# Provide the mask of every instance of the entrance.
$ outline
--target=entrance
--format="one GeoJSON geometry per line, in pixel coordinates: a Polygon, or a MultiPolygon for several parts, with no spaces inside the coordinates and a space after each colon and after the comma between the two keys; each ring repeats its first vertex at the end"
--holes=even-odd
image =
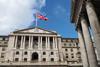
{"type": "Polygon", "coordinates": [[[30,60],[34,61],[38,61],[38,53],[34,52],[32,55],[32,59],[30,60]]]}

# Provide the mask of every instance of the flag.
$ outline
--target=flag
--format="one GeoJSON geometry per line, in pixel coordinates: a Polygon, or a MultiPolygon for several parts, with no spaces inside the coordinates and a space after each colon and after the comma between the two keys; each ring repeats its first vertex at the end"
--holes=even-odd
{"type": "Polygon", "coordinates": [[[48,18],[40,14],[38,14],[35,16],[39,19],[47,21],[48,19],[48,18]]]}

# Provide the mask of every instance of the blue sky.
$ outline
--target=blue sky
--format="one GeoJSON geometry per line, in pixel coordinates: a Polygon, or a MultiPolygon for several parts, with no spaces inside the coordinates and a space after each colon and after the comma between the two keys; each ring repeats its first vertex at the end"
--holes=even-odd
{"type": "MultiPolygon", "coordinates": [[[[58,32],[58,33],[64,37],[69,37],[67,38],[71,37],[72,38],[77,37],[77,34],[75,30],[74,25],[71,23],[70,18],[71,7],[70,3],[71,5],[70,0],[46,0],[46,6],[41,9],[41,12],[45,14],[45,12],[49,20],[48,21],[38,20],[38,27],[39,27],[49,30],[54,30],[58,32]]],[[[32,25],[34,26],[33,23],[32,25]]]]}
{"type": "Polygon", "coordinates": [[[49,30],[53,30],[57,32],[64,37],[73,37],[71,38],[77,37],[77,34],[75,30],[74,26],[70,21],[70,15],[71,5],[70,1],[72,0],[0,0],[0,35],[9,35],[11,31],[12,32],[16,30],[23,29],[31,27],[34,27],[35,23],[31,22],[35,20],[34,16],[32,15],[36,12],[36,9],[39,9],[39,11],[43,13],[44,14],[46,14],[49,20],[45,22],[46,21],[38,20],[38,27],[39,27],[49,30]],[[31,9],[33,8],[37,8],[35,9],[31,9]]]}

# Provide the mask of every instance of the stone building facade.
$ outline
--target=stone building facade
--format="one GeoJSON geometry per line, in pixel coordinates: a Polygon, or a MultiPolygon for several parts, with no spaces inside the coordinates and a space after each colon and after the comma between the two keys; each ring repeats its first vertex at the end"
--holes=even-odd
{"type": "Polygon", "coordinates": [[[74,67],[80,67],[82,66],[82,62],[80,49],[79,45],[78,40],[77,38],[62,38],[59,34],[54,31],[50,31],[36,27],[33,28],[25,29],[12,32],[10,35],[5,37],[6,36],[1,36],[0,39],[1,39],[0,42],[0,65],[5,67],[6,66],[10,67],[13,66],[20,66],[18,67],[22,66],[24,67],[28,65],[28,67],[34,66],[37,65],[44,66],[42,65],[46,66],[50,66],[54,67],[58,66],[65,67],[63,66],[67,67],[65,66],[74,67]],[[4,43],[6,44],[3,44],[4,43]]]}
{"type": "Polygon", "coordinates": [[[71,15],[71,19],[72,23],[74,23],[76,28],[76,32],[77,30],[80,45],[83,63],[83,67],[100,67],[100,66],[97,65],[100,65],[100,6],[99,8],[100,4],[100,0],[71,0],[72,2],[71,6],[72,4],[71,15]],[[96,48],[96,53],[95,51],[96,48]]]}

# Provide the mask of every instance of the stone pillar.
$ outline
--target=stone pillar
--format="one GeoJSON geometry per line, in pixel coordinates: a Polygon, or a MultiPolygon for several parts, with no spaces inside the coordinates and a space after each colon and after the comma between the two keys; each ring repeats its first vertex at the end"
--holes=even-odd
{"type": "Polygon", "coordinates": [[[30,46],[31,44],[31,49],[33,49],[33,45],[32,47],[33,43],[33,35],[31,38],[31,42],[30,46]]]}
{"type": "Polygon", "coordinates": [[[55,41],[55,37],[53,37],[53,48],[55,51],[55,44],[56,46],[55,41]]]}
{"type": "Polygon", "coordinates": [[[41,49],[40,42],[40,36],[38,36],[38,49],[41,49]]]}
{"type": "Polygon", "coordinates": [[[47,35],[46,38],[46,50],[48,50],[48,46],[47,35]]]}
{"type": "Polygon", "coordinates": [[[89,64],[87,56],[85,43],[84,41],[82,32],[80,28],[77,28],[78,35],[79,41],[79,43],[81,54],[82,59],[83,67],[89,67],[89,64]]]}
{"type": "Polygon", "coordinates": [[[43,47],[42,46],[42,35],[40,38],[40,45],[41,51],[43,47]]]}
{"type": "Polygon", "coordinates": [[[23,40],[23,50],[25,47],[25,36],[22,37],[24,37],[23,40]]]}
{"type": "Polygon", "coordinates": [[[32,48],[31,47],[31,36],[29,36],[29,45],[28,49],[32,48]]]}
{"type": "Polygon", "coordinates": [[[48,51],[50,48],[50,37],[46,38],[48,39],[48,51]]]}
{"type": "Polygon", "coordinates": [[[15,39],[15,43],[14,48],[16,48],[17,44],[17,39],[18,37],[16,35],[15,39]]]}
{"type": "Polygon", "coordinates": [[[98,67],[97,64],[97,60],[94,49],[93,44],[91,39],[90,34],[88,27],[87,20],[86,22],[85,18],[81,17],[81,22],[83,33],[84,38],[86,46],[87,53],[88,55],[89,67],[98,67]]]}
{"type": "Polygon", "coordinates": [[[94,8],[94,7],[91,2],[87,2],[86,4],[86,8],[88,16],[90,23],[90,25],[93,31],[94,41],[94,42],[96,46],[99,57],[100,60],[100,23],[97,16],[95,11],[94,8]]]}
{"type": "Polygon", "coordinates": [[[57,49],[58,48],[57,37],[55,37],[55,48],[57,49]]]}
{"type": "Polygon", "coordinates": [[[21,36],[21,50],[23,47],[23,36],[21,36]]]}

